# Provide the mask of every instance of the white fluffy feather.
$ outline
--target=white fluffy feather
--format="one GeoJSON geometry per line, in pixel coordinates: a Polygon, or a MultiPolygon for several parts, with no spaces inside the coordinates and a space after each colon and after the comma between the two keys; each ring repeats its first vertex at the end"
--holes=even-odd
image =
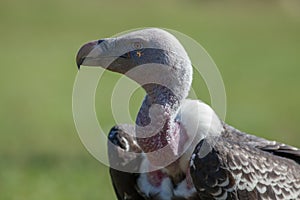
{"type": "Polygon", "coordinates": [[[197,144],[203,139],[208,136],[216,136],[222,133],[223,127],[221,121],[211,107],[204,103],[198,100],[193,100],[187,99],[184,100],[180,109],[177,116],[177,120],[180,122],[188,135],[188,141],[185,143],[184,148],[186,151],[180,159],[180,168],[184,171],[188,168],[188,164],[194,150],[197,144]]]}

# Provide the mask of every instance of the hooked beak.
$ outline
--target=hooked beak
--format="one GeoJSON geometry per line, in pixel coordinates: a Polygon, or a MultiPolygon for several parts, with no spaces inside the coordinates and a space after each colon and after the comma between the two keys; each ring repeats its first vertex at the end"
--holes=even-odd
{"type": "MultiPolygon", "coordinates": [[[[99,41],[95,41],[89,42],[83,45],[79,50],[76,57],[76,63],[79,71],[81,65],[84,65],[84,62],[85,60],[93,49],[98,45],[100,40],[99,41]]],[[[102,39],[101,41],[103,41],[102,39]]]]}

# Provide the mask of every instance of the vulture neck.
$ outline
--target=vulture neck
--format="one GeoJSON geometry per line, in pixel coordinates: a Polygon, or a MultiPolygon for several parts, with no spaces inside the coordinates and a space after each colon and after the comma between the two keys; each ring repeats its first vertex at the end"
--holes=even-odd
{"type": "Polygon", "coordinates": [[[148,84],[143,86],[147,94],[143,102],[138,114],[136,122],[137,127],[136,128],[137,141],[138,143],[145,153],[152,152],[156,151],[163,148],[168,145],[171,147],[171,155],[168,154],[167,156],[177,156],[180,150],[179,148],[180,140],[180,128],[179,124],[175,120],[178,111],[180,107],[181,103],[186,97],[188,93],[190,86],[185,84],[172,89],[172,90],[164,86],[156,84],[148,84]],[[180,91],[180,94],[173,94],[177,92],[175,91],[180,91]]]}
{"type": "Polygon", "coordinates": [[[148,84],[143,86],[147,94],[145,97],[141,107],[138,114],[137,121],[137,125],[140,126],[144,127],[150,125],[156,125],[150,122],[156,121],[155,118],[160,118],[165,117],[165,120],[170,121],[168,120],[174,119],[175,116],[182,100],[177,94],[177,96],[169,89],[167,87],[156,84],[148,84]],[[164,116],[157,116],[158,113],[164,116]],[[157,114],[154,116],[151,114],[157,114]]]}

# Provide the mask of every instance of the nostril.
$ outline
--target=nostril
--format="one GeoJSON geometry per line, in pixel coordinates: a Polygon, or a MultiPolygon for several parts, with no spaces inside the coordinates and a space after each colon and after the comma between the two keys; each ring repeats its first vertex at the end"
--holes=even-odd
{"type": "Polygon", "coordinates": [[[99,39],[101,40],[98,40],[97,44],[99,45],[100,44],[106,40],[99,39]]]}

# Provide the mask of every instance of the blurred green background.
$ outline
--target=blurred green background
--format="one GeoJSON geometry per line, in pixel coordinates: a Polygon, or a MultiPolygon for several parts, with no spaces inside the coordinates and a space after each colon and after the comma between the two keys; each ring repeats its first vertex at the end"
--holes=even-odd
{"type": "MultiPolygon", "coordinates": [[[[93,0],[89,1],[65,0],[0,0],[0,56],[1,60],[0,87],[1,96],[0,101],[0,200],[42,199],[49,200],[115,199],[108,174],[108,169],[92,157],[81,143],[74,126],[72,115],[72,87],[77,73],[75,58],[78,48],[87,41],[107,37],[119,32],[138,27],[164,27],[177,30],[192,37],[205,47],[216,63],[223,77],[227,93],[228,107],[226,121],[239,129],[261,136],[287,143],[299,147],[300,133],[299,123],[300,103],[300,4],[298,0],[250,1],[198,1],[194,0],[180,1],[132,1],[105,1],[93,0]]],[[[97,110],[101,108],[102,113],[97,115],[106,132],[114,123],[110,110],[110,93],[119,76],[106,71],[97,95],[97,110]]],[[[195,77],[194,86],[203,100],[209,102],[207,91],[200,77],[195,77]]],[[[144,92],[138,90],[132,98],[130,110],[134,116],[144,92]]]]}

